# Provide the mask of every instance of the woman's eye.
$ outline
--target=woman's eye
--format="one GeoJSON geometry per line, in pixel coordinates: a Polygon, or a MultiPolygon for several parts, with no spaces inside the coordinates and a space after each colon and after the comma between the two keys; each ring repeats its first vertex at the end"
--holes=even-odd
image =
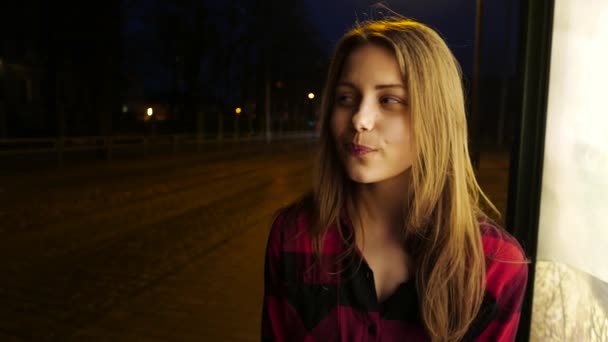
{"type": "Polygon", "coordinates": [[[400,99],[392,97],[384,97],[380,99],[380,102],[383,104],[397,104],[402,102],[400,99]]]}
{"type": "Polygon", "coordinates": [[[341,105],[350,105],[354,104],[355,101],[353,97],[349,95],[343,94],[336,96],[336,102],[341,105]]]}

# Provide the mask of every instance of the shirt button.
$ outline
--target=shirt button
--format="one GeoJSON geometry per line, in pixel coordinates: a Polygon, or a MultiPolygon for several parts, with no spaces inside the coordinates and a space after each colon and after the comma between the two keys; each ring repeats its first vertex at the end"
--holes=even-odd
{"type": "Polygon", "coordinates": [[[370,324],[368,327],[368,333],[371,335],[375,335],[376,333],[376,326],[374,324],[370,324]]]}

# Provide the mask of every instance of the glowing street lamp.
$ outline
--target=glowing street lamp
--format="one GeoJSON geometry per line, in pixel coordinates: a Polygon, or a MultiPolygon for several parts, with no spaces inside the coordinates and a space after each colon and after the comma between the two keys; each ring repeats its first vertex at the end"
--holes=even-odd
{"type": "Polygon", "coordinates": [[[235,112],[238,116],[241,112],[243,110],[239,107],[238,106],[235,110],[235,112]]]}
{"type": "Polygon", "coordinates": [[[147,109],[147,114],[148,116],[152,116],[153,114],[153,110],[151,107],[147,109]]]}
{"type": "Polygon", "coordinates": [[[315,94],[313,93],[309,93],[308,96],[308,98],[312,100],[313,98],[314,100],[315,94]]]}

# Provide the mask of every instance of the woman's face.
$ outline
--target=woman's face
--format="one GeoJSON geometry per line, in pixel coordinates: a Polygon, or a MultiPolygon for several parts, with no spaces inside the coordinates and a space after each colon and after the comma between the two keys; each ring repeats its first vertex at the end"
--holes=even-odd
{"type": "Polygon", "coordinates": [[[331,116],[331,130],[340,157],[347,173],[352,180],[359,183],[377,183],[403,174],[411,167],[414,156],[411,137],[411,120],[408,93],[402,79],[397,60],[390,50],[373,44],[368,44],[357,48],[347,57],[340,76],[336,85],[334,103],[331,116]]]}

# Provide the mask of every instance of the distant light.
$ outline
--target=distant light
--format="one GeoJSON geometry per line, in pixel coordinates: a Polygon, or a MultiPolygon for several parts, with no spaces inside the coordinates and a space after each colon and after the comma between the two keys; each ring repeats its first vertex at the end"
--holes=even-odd
{"type": "Polygon", "coordinates": [[[241,113],[241,111],[242,111],[240,107],[237,107],[235,110],[235,112],[237,115],[241,113]]]}
{"type": "Polygon", "coordinates": [[[153,114],[153,110],[151,107],[147,109],[147,114],[148,116],[152,116],[153,114]]]}
{"type": "Polygon", "coordinates": [[[309,99],[314,99],[315,95],[314,93],[309,93],[308,96],[309,99]]]}
{"type": "Polygon", "coordinates": [[[122,107],[122,111],[123,113],[127,113],[128,112],[128,108],[127,105],[123,105],[122,107]]]}

